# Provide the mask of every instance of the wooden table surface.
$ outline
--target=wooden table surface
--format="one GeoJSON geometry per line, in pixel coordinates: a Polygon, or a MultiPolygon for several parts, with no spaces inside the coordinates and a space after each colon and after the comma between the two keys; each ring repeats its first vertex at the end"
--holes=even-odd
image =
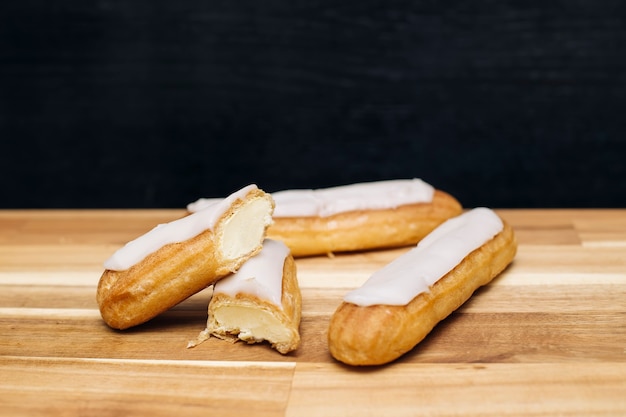
{"type": "Polygon", "coordinates": [[[210,289],[196,295],[151,322],[129,331],[112,331],[101,321],[94,296],[104,260],[117,248],[156,225],[183,215],[183,210],[0,210],[0,416],[41,415],[153,416],[192,415],[317,416],[446,415],[485,416],[626,415],[626,210],[496,210],[515,227],[519,242],[518,254],[512,266],[442,323],[420,345],[393,364],[359,370],[338,364],[328,354],[326,339],[327,322],[346,291],[361,284],[370,274],[406,250],[400,249],[297,260],[298,272],[303,295],[302,347],[286,357],[264,345],[233,344],[214,338],[191,350],[185,347],[204,327],[210,289]]]}

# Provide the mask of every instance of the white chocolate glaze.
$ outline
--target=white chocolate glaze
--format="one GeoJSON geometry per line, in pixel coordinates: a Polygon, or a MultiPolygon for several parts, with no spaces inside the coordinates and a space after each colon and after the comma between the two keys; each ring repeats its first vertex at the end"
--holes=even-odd
{"type": "Polygon", "coordinates": [[[260,252],[242,265],[238,271],[220,280],[214,286],[213,294],[222,293],[234,298],[238,293],[254,295],[258,298],[272,303],[281,308],[282,308],[282,285],[284,262],[290,251],[283,242],[270,239],[266,239],[260,252]]]}
{"type": "Polygon", "coordinates": [[[129,242],[117,251],[103,263],[106,269],[119,271],[128,269],[141,261],[147,256],[168,244],[182,242],[196,236],[206,230],[212,229],[218,220],[236,200],[242,199],[251,191],[257,189],[256,185],[252,184],[237,191],[224,199],[220,199],[185,217],[165,224],[160,224],[145,234],[129,242]]]}
{"type": "Polygon", "coordinates": [[[201,198],[189,204],[186,206],[188,212],[194,213],[203,209],[220,201],[222,200],[219,198],[201,198]]]}
{"type": "MultiPolygon", "coordinates": [[[[271,193],[276,205],[274,212],[274,218],[295,217],[325,217],[344,212],[360,210],[376,210],[389,209],[408,204],[423,203],[428,203],[432,201],[435,189],[429,184],[420,179],[403,179],[352,184],[322,189],[310,190],[287,190],[271,193]]],[[[217,199],[208,199],[204,198],[189,204],[186,208],[192,212],[199,210],[208,205],[214,204],[217,199]]]]}
{"type": "Polygon", "coordinates": [[[428,291],[431,286],[455,267],[470,253],[484,244],[504,229],[500,218],[490,209],[481,207],[473,209],[446,221],[419,242],[417,246],[376,272],[359,288],[345,295],[344,301],[361,306],[380,305],[406,305],[419,294],[428,291]]]}

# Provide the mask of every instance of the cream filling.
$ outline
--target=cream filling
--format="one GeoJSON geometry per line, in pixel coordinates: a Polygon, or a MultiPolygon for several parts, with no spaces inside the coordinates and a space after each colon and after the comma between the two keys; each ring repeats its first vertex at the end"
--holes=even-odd
{"type": "Polygon", "coordinates": [[[359,288],[345,295],[344,301],[361,306],[380,305],[406,305],[416,296],[429,290],[432,285],[458,265],[467,255],[487,242],[504,229],[500,218],[489,208],[476,208],[445,222],[420,241],[417,246],[376,272],[359,288]]]}
{"type": "MultiPolygon", "coordinates": [[[[257,188],[256,185],[249,185],[223,199],[219,199],[190,215],[168,223],[160,224],[145,234],[129,242],[117,251],[103,263],[106,269],[119,271],[128,269],[141,261],[147,256],[168,244],[182,242],[192,238],[206,230],[213,229],[217,221],[230,207],[236,200],[243,199],[251,191],[257,188]]],[[[229,253],[238,252],[237,245],[231,242],[233,233],[227,233],[229,237],[228,247],[229,253]]]]}
{"type": "Polygon", "coordinates": [[[257,247],[263,239],[266,227],[270,225],[272,221],[271,215],[272,211],[271,202],[266,199],[259,198],[251,201],[243,206],[222,224],[221,244],[220,246],[223,256],[227,259],[236,259],[249,253],[257,247]]]}
{"type": "Polygon", "coordinates": [[[214,287],[214,294],[223,293],[233,298],[238,294],[249,294],[282,308],[282,288],[283,272],[285,260],[289,253],[287,246],[281,241],[266,239],[260,252],[241,266],[238,271],[217,282],[214,287]]]}
{"type": "Polygon", "coordinates": [[[260,342],[266,340],[272,343],[280,343],[289,342],[291,338],[291,332],[270,312],[259,308],[255,306],[235,305],[223,305],[213,311],[213,317],[217,325],[217,329],[221,332],[238,335],[239,339],[249,342],[260,342]]]}
{"type": "MultiPolygon", "coordinates": [[[[286,190],[272,193],[275,203],[274,217],[278,218],[287,217],[325,217],[349,211],[364,210],[376,210],[389,209],[408,204],[427,203],[432,201],[434,193],[434,187],[418,178],[412,179],[392,180],[360,183],[322,189],[310,190],[286,190]]],[[[208,199],[204,198],[189,204],[187,208],[191,213],[215,203],[216,199],[208,199]]]]}

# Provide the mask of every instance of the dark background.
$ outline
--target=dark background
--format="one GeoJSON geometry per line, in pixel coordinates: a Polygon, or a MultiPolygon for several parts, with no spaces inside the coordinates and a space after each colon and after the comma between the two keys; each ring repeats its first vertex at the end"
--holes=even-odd
{"type": "Polygon", "coordinates": [[[291,188],[315,188],[369,180],[418,177],[455,195],[466,207],[626,207],[626,5],[625,1],[387,1],[187,0],[165,1],[67,0],[61,1],[7,0],[0,7],[0,208],[128,207],[181,207],[200,197],[223,196],[252,182],[269,191],[291,188]]]}

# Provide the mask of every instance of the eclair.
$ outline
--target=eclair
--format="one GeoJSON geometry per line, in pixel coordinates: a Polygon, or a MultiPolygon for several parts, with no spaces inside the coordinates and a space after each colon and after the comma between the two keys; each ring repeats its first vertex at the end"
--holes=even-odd
{"type": "Polygon", "coordinates": [[[248,185],[224,199],[217,200],[197,212],[165,224],[161,224],[117,250],[104,264],[105,269],[99,281],[96,298],[103,319],[111,328],[124,329],[146,322],[236,270],[251,257],[260,251],[272,218],[274,203],[271,195],[261,190],[255,185],[248,185]]]}
{"type": "MultiPolygon", "coordinates": [[[[283,241],[290,249],[293,256],[298,257],[414,245],[442,222],[461,213],[461,204],[449,194],[433,187],[419,178],[360,183],[313,190],[285,190],[272,193],[276,206],[273,216],[275,221],[268,230],[268,238],[283,241]]],[[[186,206],[192,212],[211,202],[211,199],[200,199],[186,206]]]]}
{"type": "Polygon", "coordinates": [[[444,222],[418,243],[415,247],[376,272],[360,287],[348,293],[331,318],[328,333],[328,342],[331,355],[337,360],[350,365],[380,365],[393,361],[412,349],[429,334],[435,326],[469,299],[476,289],[489,283],[511,263],[516,254],[517,244],[513,229],[492,210],[485,208],[476,208],[444,222]]]}
{"type": "Polygon", "coordinates": [[[287,247],[282,242],[267,239],[260,252],[245,263],[238,271],[219,281],[214,285],[213,294],[208,307],[207,327],[194,342],[189,342],[188,347],[193,347],[207,339],[212,335],[221,339],[233,341],[241,340],[250,344],[266,341],[280,353],[285,354],[298,348],[300,341],[299,327],[301,318],[301,294],[297,278],[296,265],[287,247]]]}

